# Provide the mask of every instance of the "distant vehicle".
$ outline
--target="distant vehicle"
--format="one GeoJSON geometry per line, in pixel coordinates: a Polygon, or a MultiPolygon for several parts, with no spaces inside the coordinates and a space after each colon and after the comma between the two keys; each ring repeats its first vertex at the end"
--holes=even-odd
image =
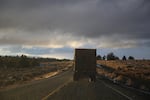
{"type": "Polygon", "coordinates": [[[74,74],[73,78],[75,82],[76,81],[80,79],[87,78],[88,78],[92,81],[96,81],[96,49],[75,49],[74,62],[74,74]]]}

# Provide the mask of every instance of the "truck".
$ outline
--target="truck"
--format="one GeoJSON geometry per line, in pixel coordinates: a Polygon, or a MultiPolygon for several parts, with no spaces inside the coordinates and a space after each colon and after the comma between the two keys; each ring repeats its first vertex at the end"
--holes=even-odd
{"type": "Polygon", "coordinates": [[[79,81],[77,80],[87,78],[91,81],[96,81],[96,49],[81,49],[77,48],[76,50],[75,48],[74,57],[74,71],[73,80],[75,81],[79,81]]]}

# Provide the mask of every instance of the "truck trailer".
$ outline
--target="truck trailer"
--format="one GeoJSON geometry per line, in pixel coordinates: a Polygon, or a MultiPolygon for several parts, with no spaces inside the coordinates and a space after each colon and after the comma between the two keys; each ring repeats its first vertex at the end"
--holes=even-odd
{"type": "Polygon", "coordinates": [[[75,49],[74,58],[74,74],[73,78],[75,82],[76,81],[80,79],[87,78],[88,78],[92,81],[96,81],[96,49],[75,49]]]}

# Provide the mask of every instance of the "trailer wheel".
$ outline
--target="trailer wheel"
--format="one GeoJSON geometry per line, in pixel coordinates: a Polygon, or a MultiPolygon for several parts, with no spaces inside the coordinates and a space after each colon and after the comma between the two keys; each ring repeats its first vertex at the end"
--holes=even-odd
{"type": "Polygon", "coordinates": [[[74,73],[73,81],[74,79],[74,81],[78,81],[78,77],[77,73],[74,73]]]}
{"type": "Polygon", "coordinates": [[[88,77],[90,78],[90,82],[95,82],[96,80],[95,74],[92,74],[88,77]]]}

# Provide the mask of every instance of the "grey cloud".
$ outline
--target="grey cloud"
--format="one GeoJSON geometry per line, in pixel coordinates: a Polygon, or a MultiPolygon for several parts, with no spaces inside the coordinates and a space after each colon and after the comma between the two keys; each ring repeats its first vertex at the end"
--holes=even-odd
{"type": "Polygon", "coordinates": [[[33,47],[29,48],[21,46],[17,45],[19,46],[14,46],[4,47],[2,50],[2,51],[7,52],[9,52],[15,54],[26,54],[39,56],[37,55],[45,55],[60,54],[64,54],[73,53],[73,49],[69,47],[58,48],[54,48],[42,47],[33,47]]]}
{"type": "MultiPolygon", "coordinates": [[[[79,37],[91,38],[91,40],[96,39],[100,37],[109,37],[107,38],[113,37],[113,35],[119,36],[113,40],[119,41],[123,39],[127,41],[130,40],[145,40],[150,39],[150,27],[149,29],[150,23],[150,4],[149,0],[116,0],[112,1],[108,0],[41,0],[5,0],[1,0],[0,7],[1,8],[0,13],[1,13],[0,20],[0,29],[7,29],[11,28],[24,30],[18,34],[26,34],[26,36],[22,35],[19,36],[14,34],[17,37],[14,37],[10,34],[6,35],[5,37],[1,37],[0,40],[1,44],[8,43],[17,44],[41,44],[48,43],[49,39],[53,39],[53,37],[50,37],[56,30],[59,30],[58,36],[72,34],[73,37],[81,38],[79,37]]],[[[11,34],[15,32],[10,32],[11,34]]],[[[64,41],[66,40],[61,40],[64,41]]]]}

